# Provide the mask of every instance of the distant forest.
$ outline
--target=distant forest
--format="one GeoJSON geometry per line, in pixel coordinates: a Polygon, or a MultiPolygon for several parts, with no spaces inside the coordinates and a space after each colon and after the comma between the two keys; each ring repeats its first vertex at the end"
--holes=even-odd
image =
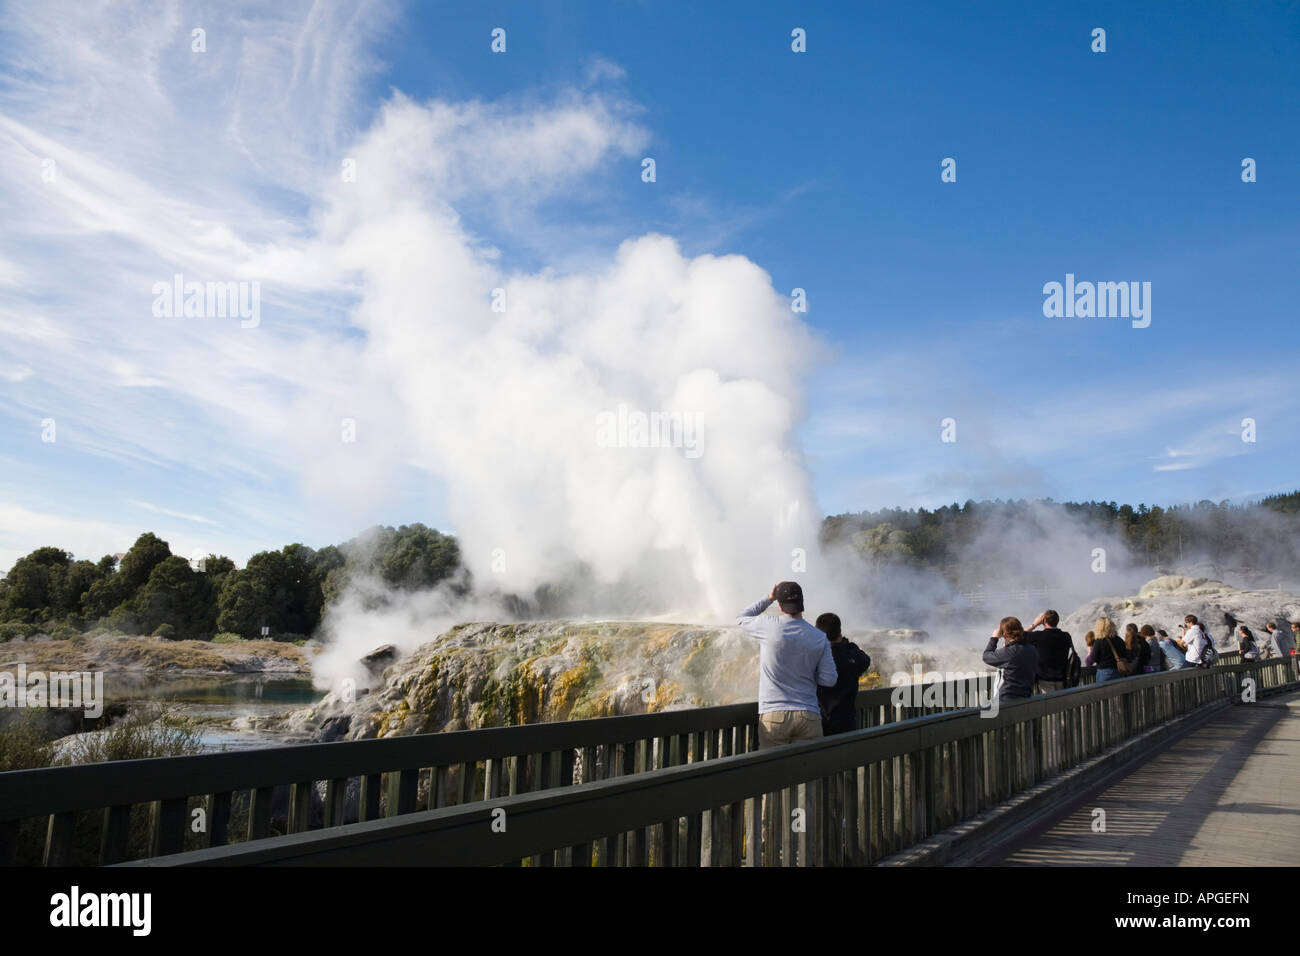
{"type": "Polygon", "coordinates": [[[1205,501],[1172,507],[1119,505],[1115,502],[1058,503],[1051,500],[969,501],[932,510],[884,510],[826,517],[820,530],[823,544],[850,547],[874,566],[899,564],[940,569],[958,562],[977,537],[1001,526],[1048,525],[1059,515],[1077,529],[1121,540],[1132,558],[1150,567],[1170,566],[1197,558],[1223,564],[1262,568],[1293,557],[1300,526],[1300,491],[1267,497],[1250,504],[1205,501]]]}
{"type": "MultiPolygon", "coordinates": [[[[173,639],[258,638],[265,627],[276,640],[298,640],[312,635],[326,610],[355,576],[373,577],[395,592],[425,590],[445,581],[463,594],[471,588],[456,539],[418,523],[397,528],[378,526],[345,543],[315,550],[299,543],[254,555],[241,570],[227,557],[211,555],[197,569],[153,533],[143,533],[120,560],[109,554],[97,561],[79,560],[58,547],[40,547],[17,561],[0,582],[0,641],[41,632],[64,640],[85,633],[149,634],[173,639]]],[[[872,565],[899,564],[939,569],[954,563],[979,535],[1030,516],[1067,515],[1085,529],[1119,537],[1133,556],[1153,567],[1198,558],[1257,567],[1281,554],[1293,558],[1300,525],[1300,491],[1242,505],[1206,501],[1167,508],[1088,502],[970,501],[933,510],[887,510],[827,517],[820,530],[823,544],[850,547],[872,565]]],[[[548,589],[545,585],[534,595],[535,607],[546,609],[548,589]]],[[[522,611],[531,605],[514,597],[514,605],[522,611]]]]}
{"type": "Polygon", "coordinates": [[[196,570],[186,558],[171,553],[168,543],[152,533],[143,533],[119,561],[111,554],[95,562],[76,559],[57,547],[41,547],[17,561],[0,582],[0,641],[39,632],[65,639],[87,631],[153,635],[176,639],[211,639],[218,635],[257,639],[265,626],[273,639],[290,641],[309,637],[319,625],[324,610],[356,575],[373,576],[395,591],[422,591],[452,577],[462,566],[457,540],[418,523],[397,528],[378,526],[341,545],[313,549],[299,543],[255,554],[241,570],[228,557],[211,555],[196,570]]]}

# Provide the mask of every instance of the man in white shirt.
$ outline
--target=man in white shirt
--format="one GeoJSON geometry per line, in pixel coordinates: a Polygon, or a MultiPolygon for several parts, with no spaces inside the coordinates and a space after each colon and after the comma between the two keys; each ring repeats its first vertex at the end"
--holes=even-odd
{"type": "Polygon", "coordinates": [[[1210,643],[1209,639],[1200,625],[1196,616],[1190,614],[1185,617],[1185,622],[1182,628],[1182,639],[1186,646],[1186,659],[1188,663],[1197,666],[1201,666],[1203,653],[1210,643]]]}
{"type": "Polygon", "coordinates": [[[796,582],[779,582],[769,596],[744,610],[737,622],[743,631],[760,642],[759,707],[759,749],[766,749],[778,745],[823,737],[820,707],[817,695],[818,686],[832,687],[838,682],[838,673],[828,636],[803,619],[804,601],[800,585],[796,582]],[[773,601],[779,605],[781,615],[774,616],[763,613],[773,601]]]}

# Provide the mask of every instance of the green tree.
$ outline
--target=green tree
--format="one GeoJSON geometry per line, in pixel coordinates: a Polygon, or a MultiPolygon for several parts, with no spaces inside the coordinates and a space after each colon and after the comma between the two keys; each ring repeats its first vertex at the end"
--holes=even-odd
{"type": "Polygon", "coordinates": [[[386,545],[377,556],[378,569],[383,580],[391,586],[406,590],[424,590],[434,586],[451,575],[460,564],[458,543],[454,537],[444,535],[421,524],[403,525],[387,539],[386,545]]]}
{"type": "Polygon", "coordinates": [[[163,625],[170,625],[173,630],[170,636],[179,639],[209,639],[215,631],[209,588],[202,575],[194,571],[187,560],[178,556],[171,556],[155,565],[148,579],[135,596],[132,609],[138,626],[143,633],[151,634],[163,625]]]}
{"type": "Polygon", "coordinates": [[[140,535],[129,551],[122,558],[118,571],[121,576],[120,582],[125,594],[123,600],[132,599],[138,590],[145,585],[155,567],[163,561],[172,556],[167,542],[160,539],[150,531],[140,535]]]}
{"type": "MultiPolygon", "coordinates": [[[[99,619],[117,612],[118,618],[131,613],[137,593],[147,582],[155,567],[171,556],[169,544],[150,532],[140,534],[132,547],[123,557],[115,572],[102,577],[91,586],[83,601],[83,612],[87,620],[99,619]]],[[[100,561],[101,569],[107,558],[100,561]]]]}
{"type": "Polygon", "coordinates": [[[26,623],[40,623],[61,618],[67,609],[63,602],[63,583],[73,559],[68,552],[52,547],[41,547],[16,561],[4,578],[0,599],[2,603],[4,619],[26,623]]]}
{"type": "Polygon", "coordinates": [[[228,574],[218,600],[217,626],[220,631],[238,633],[245,637],[259,637],[263,626],[269,627],[272,634],[310,634],[318,624],[323,607],[322,592],[312,549],[302,544],[291,544],[279,551],[262,552],[253,556],[244,569],[228,574]]]}

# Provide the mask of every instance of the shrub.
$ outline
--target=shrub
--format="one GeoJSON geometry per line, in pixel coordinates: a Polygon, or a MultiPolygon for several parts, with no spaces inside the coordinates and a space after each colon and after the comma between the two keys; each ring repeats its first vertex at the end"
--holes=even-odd
{"type": "Polygon", "coordinates": [[[16,638],[25,638],[33,629],[26,625],[16,622],[0,623],[0,644],[16,638]]]}
{"type": "Polygon", "coordinates": [[[172,640],[176,639],[176,629],[171,623],[162,623],[154,630],[152,636],[165,639],[172,640]]]}
{"type": "Polygon", "coordinates": [[[201,749],[201,737],[198,723],[191,718],[181,716],[165,706],[157,715],[150,709],[141,709],[132,712],[106,730],[78,738],[69,745],[62,762],[75,764],[197,754],[201,749]]]}
{"type": "Polygon", "coordinates": [[[293,643],[297,644],[306,640],[306,635],[286,632],[286,633],[275,634],[271,635],[271,639],[277,642],[288,643],[293,643]]]}
{"type": "Polygon", "coordinates": [[[240,635],[229,632],[222,632],[217,634],[213,637],[212,642],[218,644],[233,644],[241,642],[243,639],[240,635]]]}
{"type": "Polygon", "coordinates": [[[133,616],[123,608],[119,607],[108,615],[100,619],[99,625],[117,634],[127,635],[140,633],[133,616]]]}
{"type": "Polygon", "coordinates": [[[55,640],[70,640],[79,637],[81,633],[76,627],[66,622],[60,622],[48,629],[49,636],[55,640]]]}
{"type": "Polygon", "coordinates": [[[0,729],[0,772],[45,767],[50,765],[54,756],[54,743],[47,735],[43,722],[25,714],[21,720],[12,721],[5,727],[0,729]]]}

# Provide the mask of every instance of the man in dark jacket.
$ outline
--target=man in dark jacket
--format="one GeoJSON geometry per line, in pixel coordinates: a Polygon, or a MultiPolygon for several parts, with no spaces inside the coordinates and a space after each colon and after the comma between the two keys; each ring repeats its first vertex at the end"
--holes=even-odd
{"type": "Polygon", "coordinates": [[[1000,669],[1002,679],[998,694],[998,701],[1003,702],[1031,698],[1039,666],[1039,654],[1037,649],[1023,641],[1024,633],[1023,626],[1016,617],[1005,617],[1000,623],[998,630],[990,639],[982,658],[985,663],[1000,669]],[[1005,647],[998,648],[999,639],[1005,641],[1005,647]]]}
{"type": "Polygon", "coordinates": [[[832,613],[824,613],[817,618],[815,626],[827,635],[839,677],[836,684],[830,687],[818,686],[818,697],[822,715],[823,731],[825,735],[849,732],[858,729],[855,703],[859,680],[862,674],[866,673],[870,665],[870,657],[853,643],[842,636],[840,618],[832,613]]]}
{"type": "Polygon", "coordinates": [[[1047,610],[1038,615],[1022,639],[1025,644],[1037,649],[1039,657],[1039,669],[1036,676],[1035,693],[1047,693],[1065,689],[1069,656],[1074,650],[1071,634],[1058,628],[1059,614],[1054,610],[1047,610]]]}

